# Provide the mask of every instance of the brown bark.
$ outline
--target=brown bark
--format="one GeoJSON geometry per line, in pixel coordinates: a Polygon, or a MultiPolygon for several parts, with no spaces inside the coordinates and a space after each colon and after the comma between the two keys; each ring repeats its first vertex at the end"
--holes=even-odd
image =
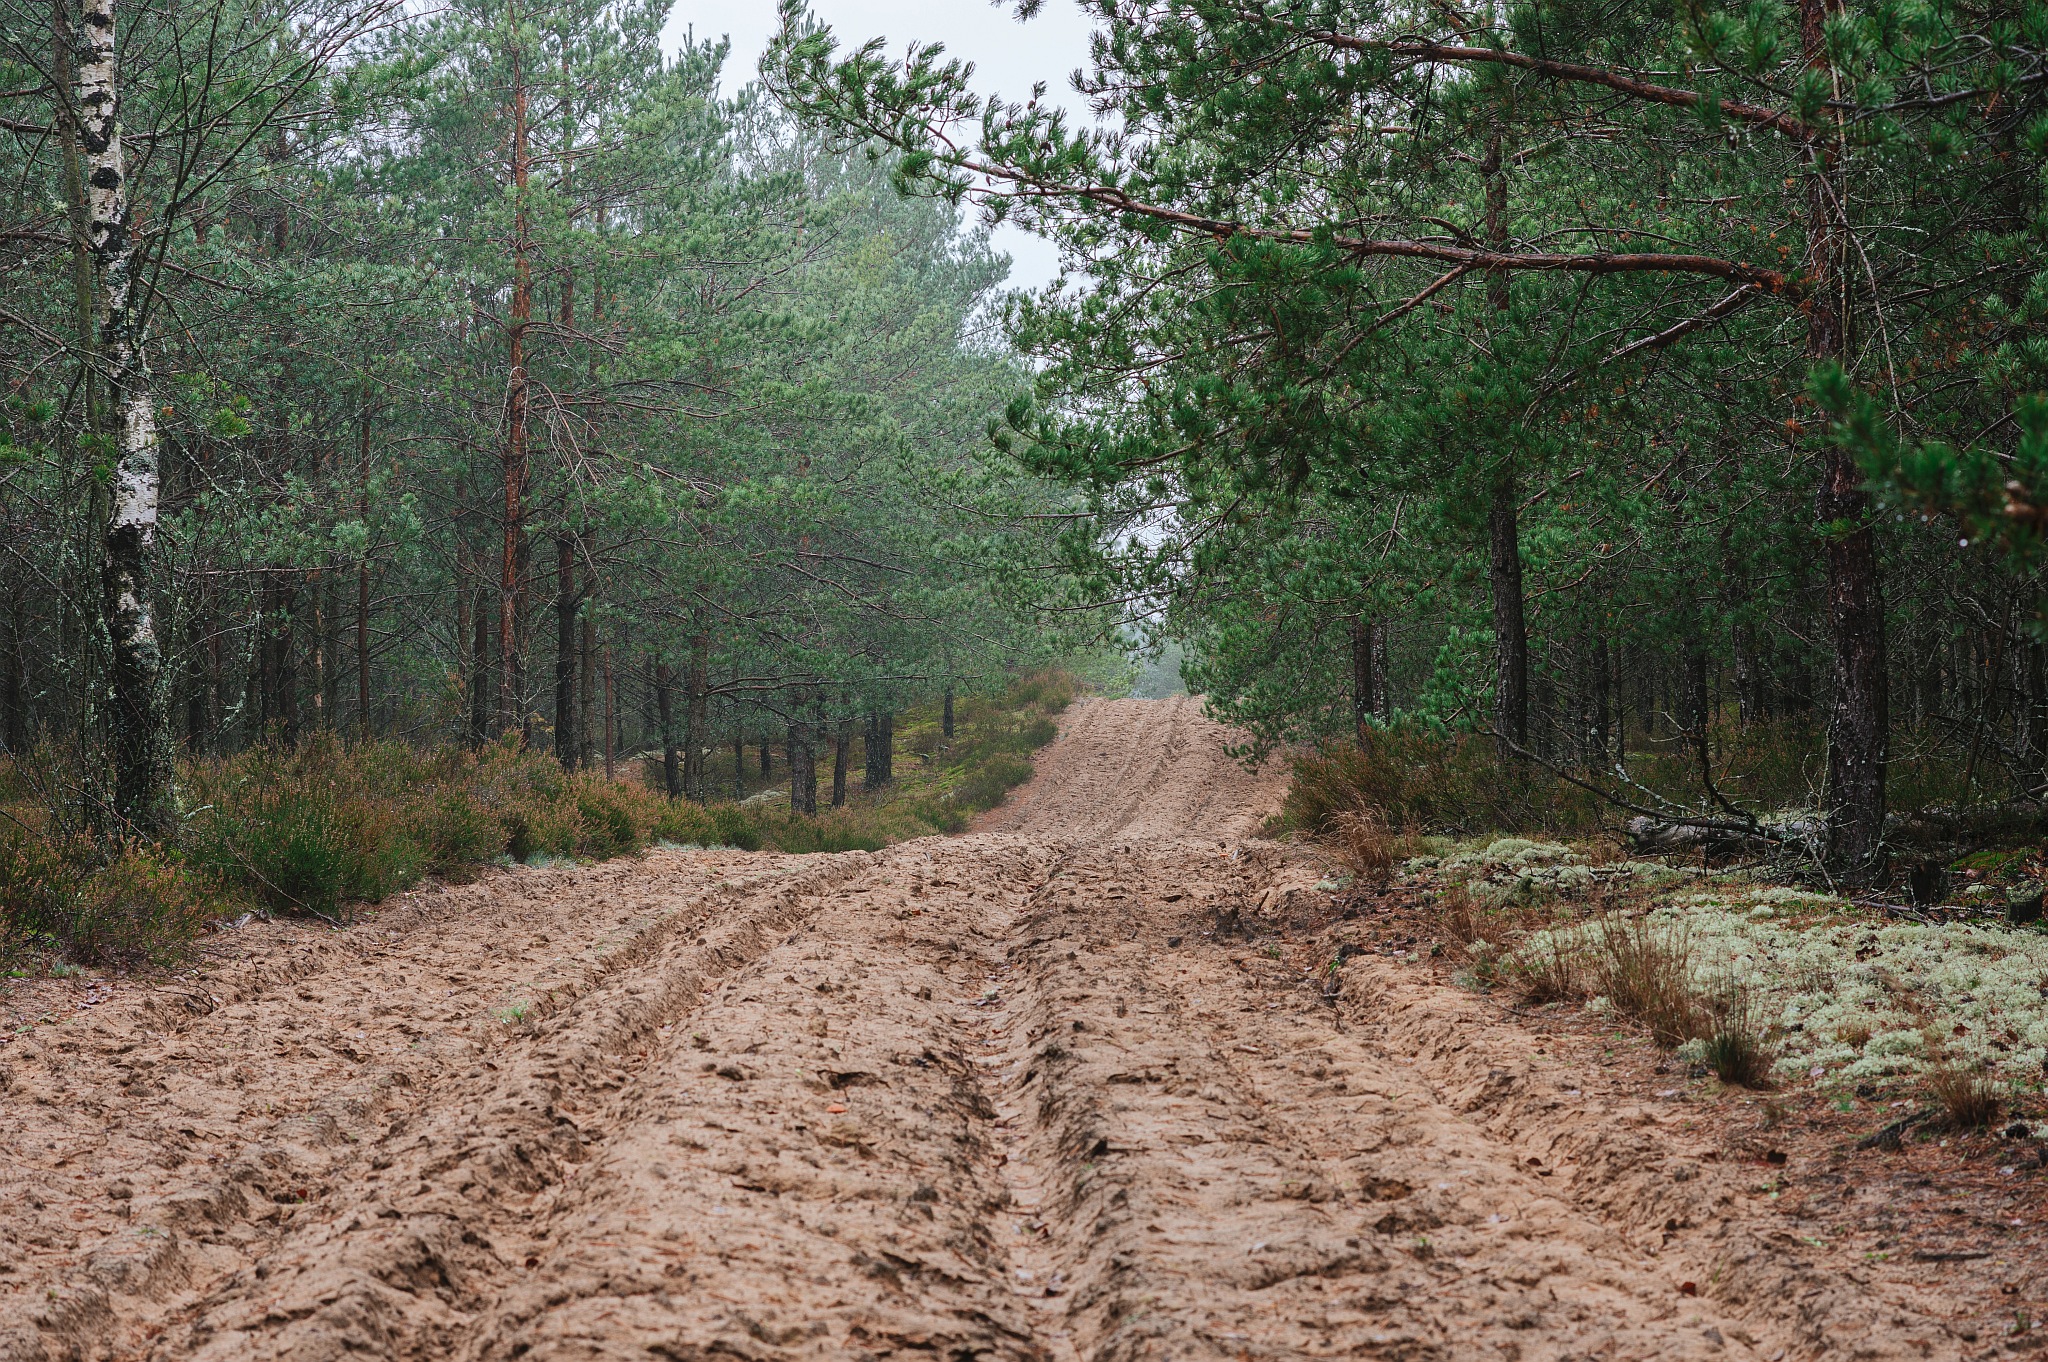
{"type": "Polygon", "coordinates": [[[299,738],[299,715],[297,661],[295,643],[295,612],[297,590],[291,574],[283,574],[276,591],[276,608],[269,641],[272,652],[271,675],[274,688],[274,707],[272,715],[278,740],[286,747],[295,747],[299,738]]]}
{"type": "Polygon", "coordinates": [[[811,725],[803,721],[789,725],[787,744],[791,785],[790,798],[792,812],[814,817],[817,812],[815,761],[811,725]]]}
{"type": "Polygon", "coordinates": [[[1610,662],[1607,639],[1604,633],[1595,636],[1589,651],[1589,722],[1586,745],[1588,764],[1596,767],[1605,765],[1612,751],[1610,738],[1611,716],[1610,662]]]}
{"type": "Polygon", "coordinates": [[[481,747],[488,737],[492,707],[492,696],[490,684],[492,654],[490,630],[491,613],[485,606],[489,593],[480,589],[473,613],[474,636],[472,654],[470,737],[471,746],[481,747]]]}
{"type": "MultiPolygon", "coordinates": [[[[1519,541],[1517,474],[1512,451],[1503,451],[1490,493],[1488,513],[1489,574],[1496,657],[1495,721],[1502,761],[1511,759],[1514,747],[1527,749],[1529,732],[1528,655],[1519,541]]],[[[1485,187],[1485,229],[1489,243],[1497,249],[1505,244],[1507,200],[1503,136],[1497,125],[1488,136],[1482,170],[1485,187]]],[[[1504,269],[1494,269],[1488,280],[1488,300],[1497,317],[1506,313],[1511,303],[1509,275],[1504,269]]]]}
{"type": "Polygon", "coordinates": [[[594,622],[586,610],[581,623],[579,655],[580,679],[578,732],[580,740],[578,762],[587,771],[595,762],[597,737],[596,718],[596,650],[594,622]]]}
{"type": "Polygon", "coordinates": [[[579,603],[575,589],[575,546],[572,536],[561,534],[556,537],[556,642],[554,704],[554,752],[564,769],[575,769],[579,750],[576,719],[576,620],[579,603]]]}
{"type": "MultiPolygon", "coordinates": [[[[1866,878],[1880,867],[1886,799],[1888,728],[1887,666],[1881,586],[1869,501],[1853,454],[1831,440],[1823,449],[1816,493],[1816,515],[1824,541],[1832,675],[1828,729],[1828,849],[1830,858],[1853,878],[1866,878]]],[[[1841,220],[1840,137],[1834,133],[1807,140],[1808,241],[1806,262],[1809,290],[1807,356],[1815,364],[1846,361],[1849,351],[1846,249],[1841,220]]],[[[1826,0],[1800,0],[1802,49],[1810,69],[1827,68],[1825,24],[1834,7],[1826,0]]]]}
{"type": "Polygon", "coordinates": [[[865,758],[864,789],[871,791],[877,790],[893,781],[893,737],[894,723],[893,712],[876,711],[869,713],[865,740],[865,758]]]}
{"type": "Polygon", "coordinates": [[[654,668],[654,686],[663,755],[662,759],[664,790],[670,799],[678,798],[681,793],[677,744],[674,725],[672,694],[673,669],[667,662],[657,662],[654,668]]]}
{"type": "Polygon", "coordinates": [[[1383,631],[1374,620],[1362,614],[1351,617],[1349,628],[1352,704],[1354,731],[1362,741],[1375,720],[1384,721],[1387,716],[1384,692],[1383,631]]]}
{"type": "Polygon", "coordinates": [[[1495,484],[1489,506],[1489,565],[1496,658],[1495,722],[1504,760],[1511,755],[1507,742],[1526,749],[1528,740],[1528,665],[1516,485],[1511,474],[1503,474],[1495,484]]]}
{"type": "Polygon", "coordinates": [[[614,693],[612,659],[611,649],[607,646],[603,652],[603,693],[604,739],[603,762],[606,780],[615,779],[615,759],[616,743],[614,723],[614,693]]]}
{"type": "Polygon", "coordinates": [[[708,739],[708,634],[700,633],[693,638],[687,678],[687,698],[684,765],[684,789],[687,797],[700,803],[708,801],[706,750],[708,739]]]}
{"type": "Polygon", "coordinates": [[[847,796],[847,782],[851,740],[851,721],[843,719],[838,722],[834,737],[834,760],[832,786],[830,801],[833,808],[843,807],[847,796]]]}
{"type": "Polygon", "coordinates": [[[331,613],[328,607],[328,591],[324,572],[316,570],[311,579],[312,607],[310,661],[313,673],[310,696],[313,712],[311,727],[317,732],[326,728],[331,720],[328,694],[331,671],[328,637],[331,613]]]}
{"type": "Polygon", "coordinates": [[[500,732],[512,732],[520,721],[519,669],[517,651],[523,534],[523,499],[528,467],[528,418],[527,331],[533,313],[527,192],[530,169],[528,125],[528,92],[516,33],[511,55],[511,126],[510,167],[513,192],[513,235],[511,244],[514,278],[507,327],[508,363],[507,434],[502,459],[502,536],[499,591],[500,670],[497,724],[500,732]]]}

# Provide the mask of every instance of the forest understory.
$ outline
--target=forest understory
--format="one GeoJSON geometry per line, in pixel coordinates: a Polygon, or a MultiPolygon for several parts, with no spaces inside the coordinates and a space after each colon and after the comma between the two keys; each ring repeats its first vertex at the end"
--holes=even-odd
{"type": "MultiPolygon", "coordinates": [[[[667,1357],[1993,1357],[2034,1348],[2048,1246],[2035,1139],[1921,1127],[1863,1148],[1896,1109],[1835,1082],[1781,1075],[1766,1092],[1724,1084],[1612,1011],[1527,998],[1472,971],[1475,913],[1573,915],[1572,900],[1499,891],[1574,860],[1533,841],[1430,849],[1377,872],[1337,866],[1327,845],[1262,840],[1287,785],[1277,764],[1248,774],[1186,697],[1077,703],[1029,783],[967,834],[829,855],[663,850],[589,866],[520,867],[398,898],[343,929],[255,922],[213,940],[199,968],[172,979],[46,978],[9,984],[0,1186],[0,1355],[12,1358],[667,1357]]],[[[1657,892],[1706,883],[1669,866],[1657,892]]]]}

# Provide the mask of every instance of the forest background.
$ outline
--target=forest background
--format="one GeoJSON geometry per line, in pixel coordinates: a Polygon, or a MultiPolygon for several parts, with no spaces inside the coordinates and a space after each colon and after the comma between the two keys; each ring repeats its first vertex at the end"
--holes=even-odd
{"type": "MultiPolygon", "coordinates": [[[[661,794],[707,803],[729,743],[783,746],[795,816],[816,810],[820,754],[888,784],[896,717],[924,704],[947,739],[953,697],[1086,652],[1134,620],[1185,650],[1187,679],[1254,743],[1357,746],[1352,784],[1457,770],[1469,795],[1407,812],[1444,824],[1592,817],[1581,797],[1699,827],[1803,840],[1838,874],[1881,876],[1903,812],[2031,818],[2048,779],[2048,677],[2036,575],[2048,446],[2040,234],[2048,7],[2037,4],[1384,6],[1327,0],[1094,2],[1087,130],[1045,100],[986,104],[942,51],[847,50],[792,2],[757,86],[720,94],[721,44],[661,51],[662,6],[569,0],[414,11],[385,0],[172,5],[0,7],[0,259],[7,599],[0,611],[0,734],[13,754],[10,919],[41,941],[81,941],[80,921],[148,912],[196,856],[279,903],[312,904],[286,867],[373,845],[381,790],[465,791],[407,861],[417,872],[489,842],[589,854],[606,826],[619,757],[652,749],[661,794]],[[1065,273],[1034,296],[1005,295],[986,229],[1005,220],[1056,241],[1065,273]]],[[[1019,734],[1044,715],[1037,682],[1001,711],[1019,734]]],[[[723,774],[744,795],[750,761],[735,748],[723,774]]]]}

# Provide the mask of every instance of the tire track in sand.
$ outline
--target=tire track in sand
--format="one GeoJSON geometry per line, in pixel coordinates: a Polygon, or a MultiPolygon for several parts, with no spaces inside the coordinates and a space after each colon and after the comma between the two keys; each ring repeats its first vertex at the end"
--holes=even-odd
{"type": "MultiPolygon", "coordinates": [[[[1889,1315],[1825,1268],[1744,1277],[1738,1299],[1683,1295],[1676,1275],[1707,1259],[1638,1233],[1661,1192],[1618,1197],[1566,1165],[1678,1168],[1685,1142],[1656,1128],[1607,1137],[1617,1115],[1568,1104],[1526,1055],[1482,1076],[1422,1008],[1354,961],[1336,1004],[1244,943],[1206,933],[1253,915],[1278,853],[1244,843],[1276,801],[1279,776],[1242,773],[1191,701],[1077,704],[1032,786],[973,835],[908,843],[877,855],[810,859],[800,874],[731,884],[655,933],[538,1026],[504,1033],[484,1065],[427,1094],[355,1161],[339,1156],[333,1193],[216,1272],[160,1294],[108,1297],[98,1332],[35,1333],[41,1356],[142,1355],[166,1359],[1016,1359],[1020,1362],[1272,1358],[1811,1358],[1835,1348],[1864,1358],[1961,1356],[1932,1321],[1889,1315]]],[[[1741,1216],[1722,1174],[1692,1170],[1693,1205],[1741,1216]]]]}

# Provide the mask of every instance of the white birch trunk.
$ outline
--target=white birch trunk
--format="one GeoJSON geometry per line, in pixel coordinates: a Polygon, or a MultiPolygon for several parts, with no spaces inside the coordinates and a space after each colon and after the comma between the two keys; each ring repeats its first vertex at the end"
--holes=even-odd
{"type": "Polygon", "coordinates": [[[104,613],[112,653],[111,704],[116,766],[115,811],[137,831],[151,836],[164,831],[169,817],[170,760],[161,682],[162,660],[151,603],[150,571],[159,513],[160,466],[153,398],[135,321],[131,211],[120,132],[114,0],[83,0],[76,92],[80,139],[85,161],[89,243],[99,278],[103,311],[96,361],[116,420],[117,460],[103,550],[104,613]]]}

